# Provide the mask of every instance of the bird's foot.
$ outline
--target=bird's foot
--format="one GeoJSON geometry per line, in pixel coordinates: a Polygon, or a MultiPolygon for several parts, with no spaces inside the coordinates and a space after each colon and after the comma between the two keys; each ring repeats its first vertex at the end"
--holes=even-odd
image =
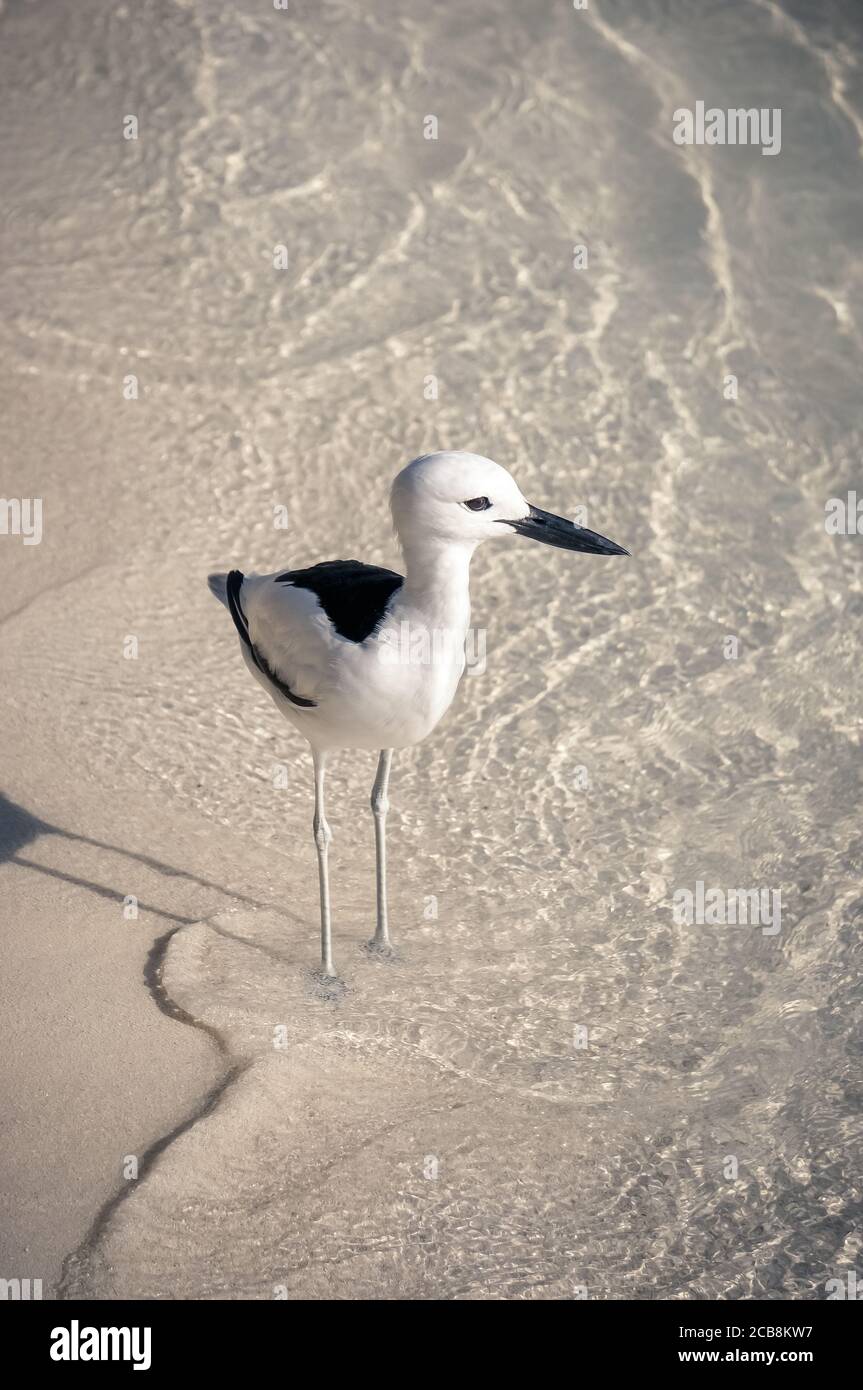
{"type": "Polygon", "coordinates": [[[320,998],[329,999],[337,999],[342,997],[347,989],[344,980],[338,976],[332,966],[328,969],[323,966],[319,967],[311,972],[311,978],[315,987],[315,992],[320,998]]]}
{"type": "Polygon", "coordinates": [[[376,933],[374,937],[363,947],[365,953],[375,959],[383,961],[393,961],[398,959],[398,955],[388,936],[382,936],[376,933]]]}

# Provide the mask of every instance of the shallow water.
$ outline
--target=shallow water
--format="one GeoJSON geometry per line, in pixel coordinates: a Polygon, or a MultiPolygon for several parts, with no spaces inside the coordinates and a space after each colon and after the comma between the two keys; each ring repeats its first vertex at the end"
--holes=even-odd
{"type": "Polygon", "coordinates": [[[2,348],[25,392],[59,393],[57,437],[65,458],[45,501],[91,537],[93,571],[68,578],[72,619],[61,628],[38,601],[11,646],[29,676],[35,728],[59,721],[71,767],[129,793],[146,786],[235,828],[238,861],[249,839],[273,847],[272,914],[239,911],[175,936],[163,972],[168,993],[248,1062],[213,1111],[172,1144],[70,1269],[69,1288],[84,1295],[307,1297],[814,1297],[860,1258],[860,693],[861,538],[825,534],[824,503],[860,484],[862,23],[855,3],[713,6],[662,0],[514,9],[478,0],[458,10],[401,0],[358,15],[355,6],[152,0],[111,8],[80,0],[57,26],[42,0],[7,0],[0,23],[18,92],[2,104],[17,140],[5,220],[2,348]],[[482,549],[474,562],[474,618],[488,655],[433,738],[396,760],[390,821],[397,962],[385,967],[362,955],[374,912],[369,755],[343,754],[331,777],[336,954],[347,988],[331,997],[315,989],[316,914],[307,751],[248,677],[225,619],[205,591],[206,571],[231,564],[263,570],[347,555],[398,566],[385,507],[389,480],[406,459],[439,446],[475,449],[512,468],[527,496],[629,545],[632,561],[608,562],[515,543],[482,549]],[[782,107],[782,152],[673,144],[672,111],[695,105],[782,107]],[[672,895],[697,883],[781,892],[781,929],[675,922],[672,895]],[[117,641],[138,634],[143,659],[118,664],[117,641]],[[138,113],[139,140],[122,141],[124,114],[138,113]],[[140,399],[123,401],[123,375],[139,376],[140,399]],[[587,245],[588,268],[573,269],[573,245],[587,245]],[[289,531],[273,527],[274,506],[288,507],[289,531]],[[51,699],[60,672],[76,699],[51,699]]]}

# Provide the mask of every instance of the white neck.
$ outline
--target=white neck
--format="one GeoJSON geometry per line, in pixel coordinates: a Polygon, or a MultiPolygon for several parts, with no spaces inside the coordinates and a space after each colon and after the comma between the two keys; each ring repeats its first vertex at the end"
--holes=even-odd
{"type": "Polygon", "coordinates": [[[399,595],[399,607],[418,615],[429,626],[467,631],[470,619],[469,568],[475,545],[424,538],[403,543],[406,566],[406,581],[399,595]]]}

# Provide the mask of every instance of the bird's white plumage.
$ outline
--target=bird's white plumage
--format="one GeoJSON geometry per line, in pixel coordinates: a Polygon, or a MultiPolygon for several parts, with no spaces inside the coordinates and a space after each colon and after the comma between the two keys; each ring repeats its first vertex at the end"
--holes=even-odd
{"type": "Polygon", "coordinates": [[[273,687],[244,645],[242,649],[249,670],[315,749],[405,747],[425,738],[449,707],[464,668],[464,642],[470,609],[463,609],[463,622],[452,626],[398,590],[386,608],[379,629],[359,643],[338,634],[313,592],[279,581],[277,575],[247,575],[242,586],[242,601],[252,642],[266,662],[295,695],[314,701],[314,707],[299,707],[273,687]]]}
{"type": "Polygon", "coordinates": [[[407,578],[388,603],[378,630],[359,643],[339,634],[311,590],[280,581],[278,574],[244,576],[240,597],[251,641],[270,667],[295,695],[316,702],[312,708],[299,707],[273,687],[244,645],[243,651],[248,669],[315,749],[407,747],[427,736],[449,707],[464,669],[464,643],[470,619],[468,564],[480,541],[507,533],[497,522],[526,516],[529,507],[510,475],[493,461],[470,453],[450,452],[419,457],[398,475],[392,490],[392,513],[407,563],[407,578]],[[485,496],[491,504],[486,513],[466,510],[465,500],[485,496]]]}

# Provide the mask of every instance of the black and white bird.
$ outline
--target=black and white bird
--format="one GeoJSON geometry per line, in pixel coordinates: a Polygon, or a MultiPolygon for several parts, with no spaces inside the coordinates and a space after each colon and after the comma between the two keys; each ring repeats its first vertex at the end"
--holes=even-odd
{"type": "Polygon", "coordinates": [[[417,458],[400,472],[392,485],[391,508],[405,563],[406,575],[354,560],[328,561],[304,569],[245,575],[239,570],[209,576],[210,589],[231,613],[247,668],[312,747],[315,786],[314,837],[318,856],[323,975],[334,977],[328,861],[331,833],[326,819],[324,787],[328,754],[343,747],[378,750],[379,760],[371,796],[376,841],[377,923],[370,949],[386,955],[391,949],[387,915],[386,866],[387,790],[393,751],[418,743],[432,731],[450,706],[465,667],[465,645],[470,619],[469,568],[474,549],[486,540],[519,534],[563,549],[600,555],[625,555],[630,552],[599,534],[528,504],[509,472],[488,458],[466,452],[437,452],[417,458]]]}

